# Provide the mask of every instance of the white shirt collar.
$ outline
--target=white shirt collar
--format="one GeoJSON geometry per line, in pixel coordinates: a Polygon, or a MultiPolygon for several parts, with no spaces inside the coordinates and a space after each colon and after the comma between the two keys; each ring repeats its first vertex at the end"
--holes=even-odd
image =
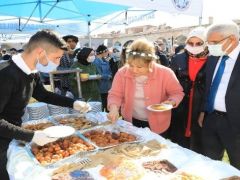
{"type": "Polygon", "coordinates": [[[227,55],[231,58],[231,59],[236,60],[238,57],[240,50],[240,42],[237,47],[235,49],[234,48],[232,52],[227,55]]]}
{"type": "Polygon", "coordinates": [[[22,54],[16,54],[18,55],[14,55],[12,58],[13,62],[25,73],[28,75],[32,74],[30,73],[34,73],[38,72],[36,69],[32,71],[27,65],[22,57],[22,54]]]}

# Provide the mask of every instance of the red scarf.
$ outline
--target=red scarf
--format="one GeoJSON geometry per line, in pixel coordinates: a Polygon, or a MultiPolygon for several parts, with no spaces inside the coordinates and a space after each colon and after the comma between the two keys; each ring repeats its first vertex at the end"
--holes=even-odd
{"type": "Polygon", "coordinates": [[[198,73],[202,67],[205,63],[207,59],[207,57],[199,58],[189,56],[189,63],[188,65],[189,77],[192,82],[192,86],[190,92],[189,103],[189,107],[187,123],[187,127],[185,132],[185,136],[188,137],[192,136],[191,135],[191,128],[192,112],[192,108],[193,98],[194,90],[195,80],[198,73]]]}

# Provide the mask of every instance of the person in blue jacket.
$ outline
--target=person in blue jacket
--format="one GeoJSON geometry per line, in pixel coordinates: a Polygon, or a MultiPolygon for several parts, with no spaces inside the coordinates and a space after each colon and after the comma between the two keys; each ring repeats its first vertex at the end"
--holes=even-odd
{"type": "Polygon", "coordinates": [[[101,79],[99,85],[101,96],[102,104],[102,108],[103,112],[105,109],[107,112],[107,100],[108,92],[111,87],[112,79],[112,74],[111,69],[109,63],[110,58],[108,48],[104,45],[102,44],[101,46],[100,44],[96,50],[96,58],[93,63],[96,65],[97,71],[101,76],[101,79]]]}

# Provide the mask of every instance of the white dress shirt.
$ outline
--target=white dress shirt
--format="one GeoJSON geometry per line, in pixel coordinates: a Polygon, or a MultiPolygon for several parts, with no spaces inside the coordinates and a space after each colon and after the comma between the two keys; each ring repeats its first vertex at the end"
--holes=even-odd
{"type": "MultiPolygon", "coordinates": [[[[230,57],[226,61],[224,72],[218,88],[215,99],[214,104],[214,109],[219,111],[226,112],[225,96],[232,72],[238,56],[240,51],[240,44],[238,44],[238,45],[228,56],[230,57]]],[[[214,78],[217,71],[222,58],[219,58],[217,65],[214,72],[214,78]]]]}
{"type": "Polygon", "coordinates": [[[32,73],[37,73],[38,71],[36,69],[32,71],[27,65],[23,59],[21,54],[18,54],[13,56],[12,55],[12,59],[15,64],[25,73],[28,75],[30,75],[32,73]]]}

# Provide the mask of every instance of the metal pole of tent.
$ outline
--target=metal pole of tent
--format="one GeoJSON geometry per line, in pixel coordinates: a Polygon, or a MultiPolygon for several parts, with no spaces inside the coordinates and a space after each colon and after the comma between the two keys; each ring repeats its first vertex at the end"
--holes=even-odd
{"type": "Polygon", "coordinates": [[[203,25],[202,24],[202,20],[203,12],[203,2],[205,1],[202,1],[201,5],[200,9],[201,7],[201,15],[199,17],[199,26],[203,25]]]}
{"type": "Polygon", "coordinates": [[[199,19],[199,26],[203,25],[202,24],[202,16],[200,16],[199,19]]]}
{"type": "Polygon", "coordinates": [[[19,18],[18,21],[18,31],[21,31],[21,18],[19,18]]]}
{"type": "Polygon", "coordinates": [[[88,43],[90,48],[91,46],[92,48],[91,35],[90,28],[91,24],[90,20],[89,22],[88,20],[88,37],[89,43],[88,43]]]}
{"type": "Polygon", "coordinates": [[[126,11],[123,11],[121,12],[115,16],[108,20],[103,23],[101,23],[101,25],[91,30],[90,33],[98,29],[107,24],[109,24],[109,22],[115,19],[123,13],[126,11]]]}

